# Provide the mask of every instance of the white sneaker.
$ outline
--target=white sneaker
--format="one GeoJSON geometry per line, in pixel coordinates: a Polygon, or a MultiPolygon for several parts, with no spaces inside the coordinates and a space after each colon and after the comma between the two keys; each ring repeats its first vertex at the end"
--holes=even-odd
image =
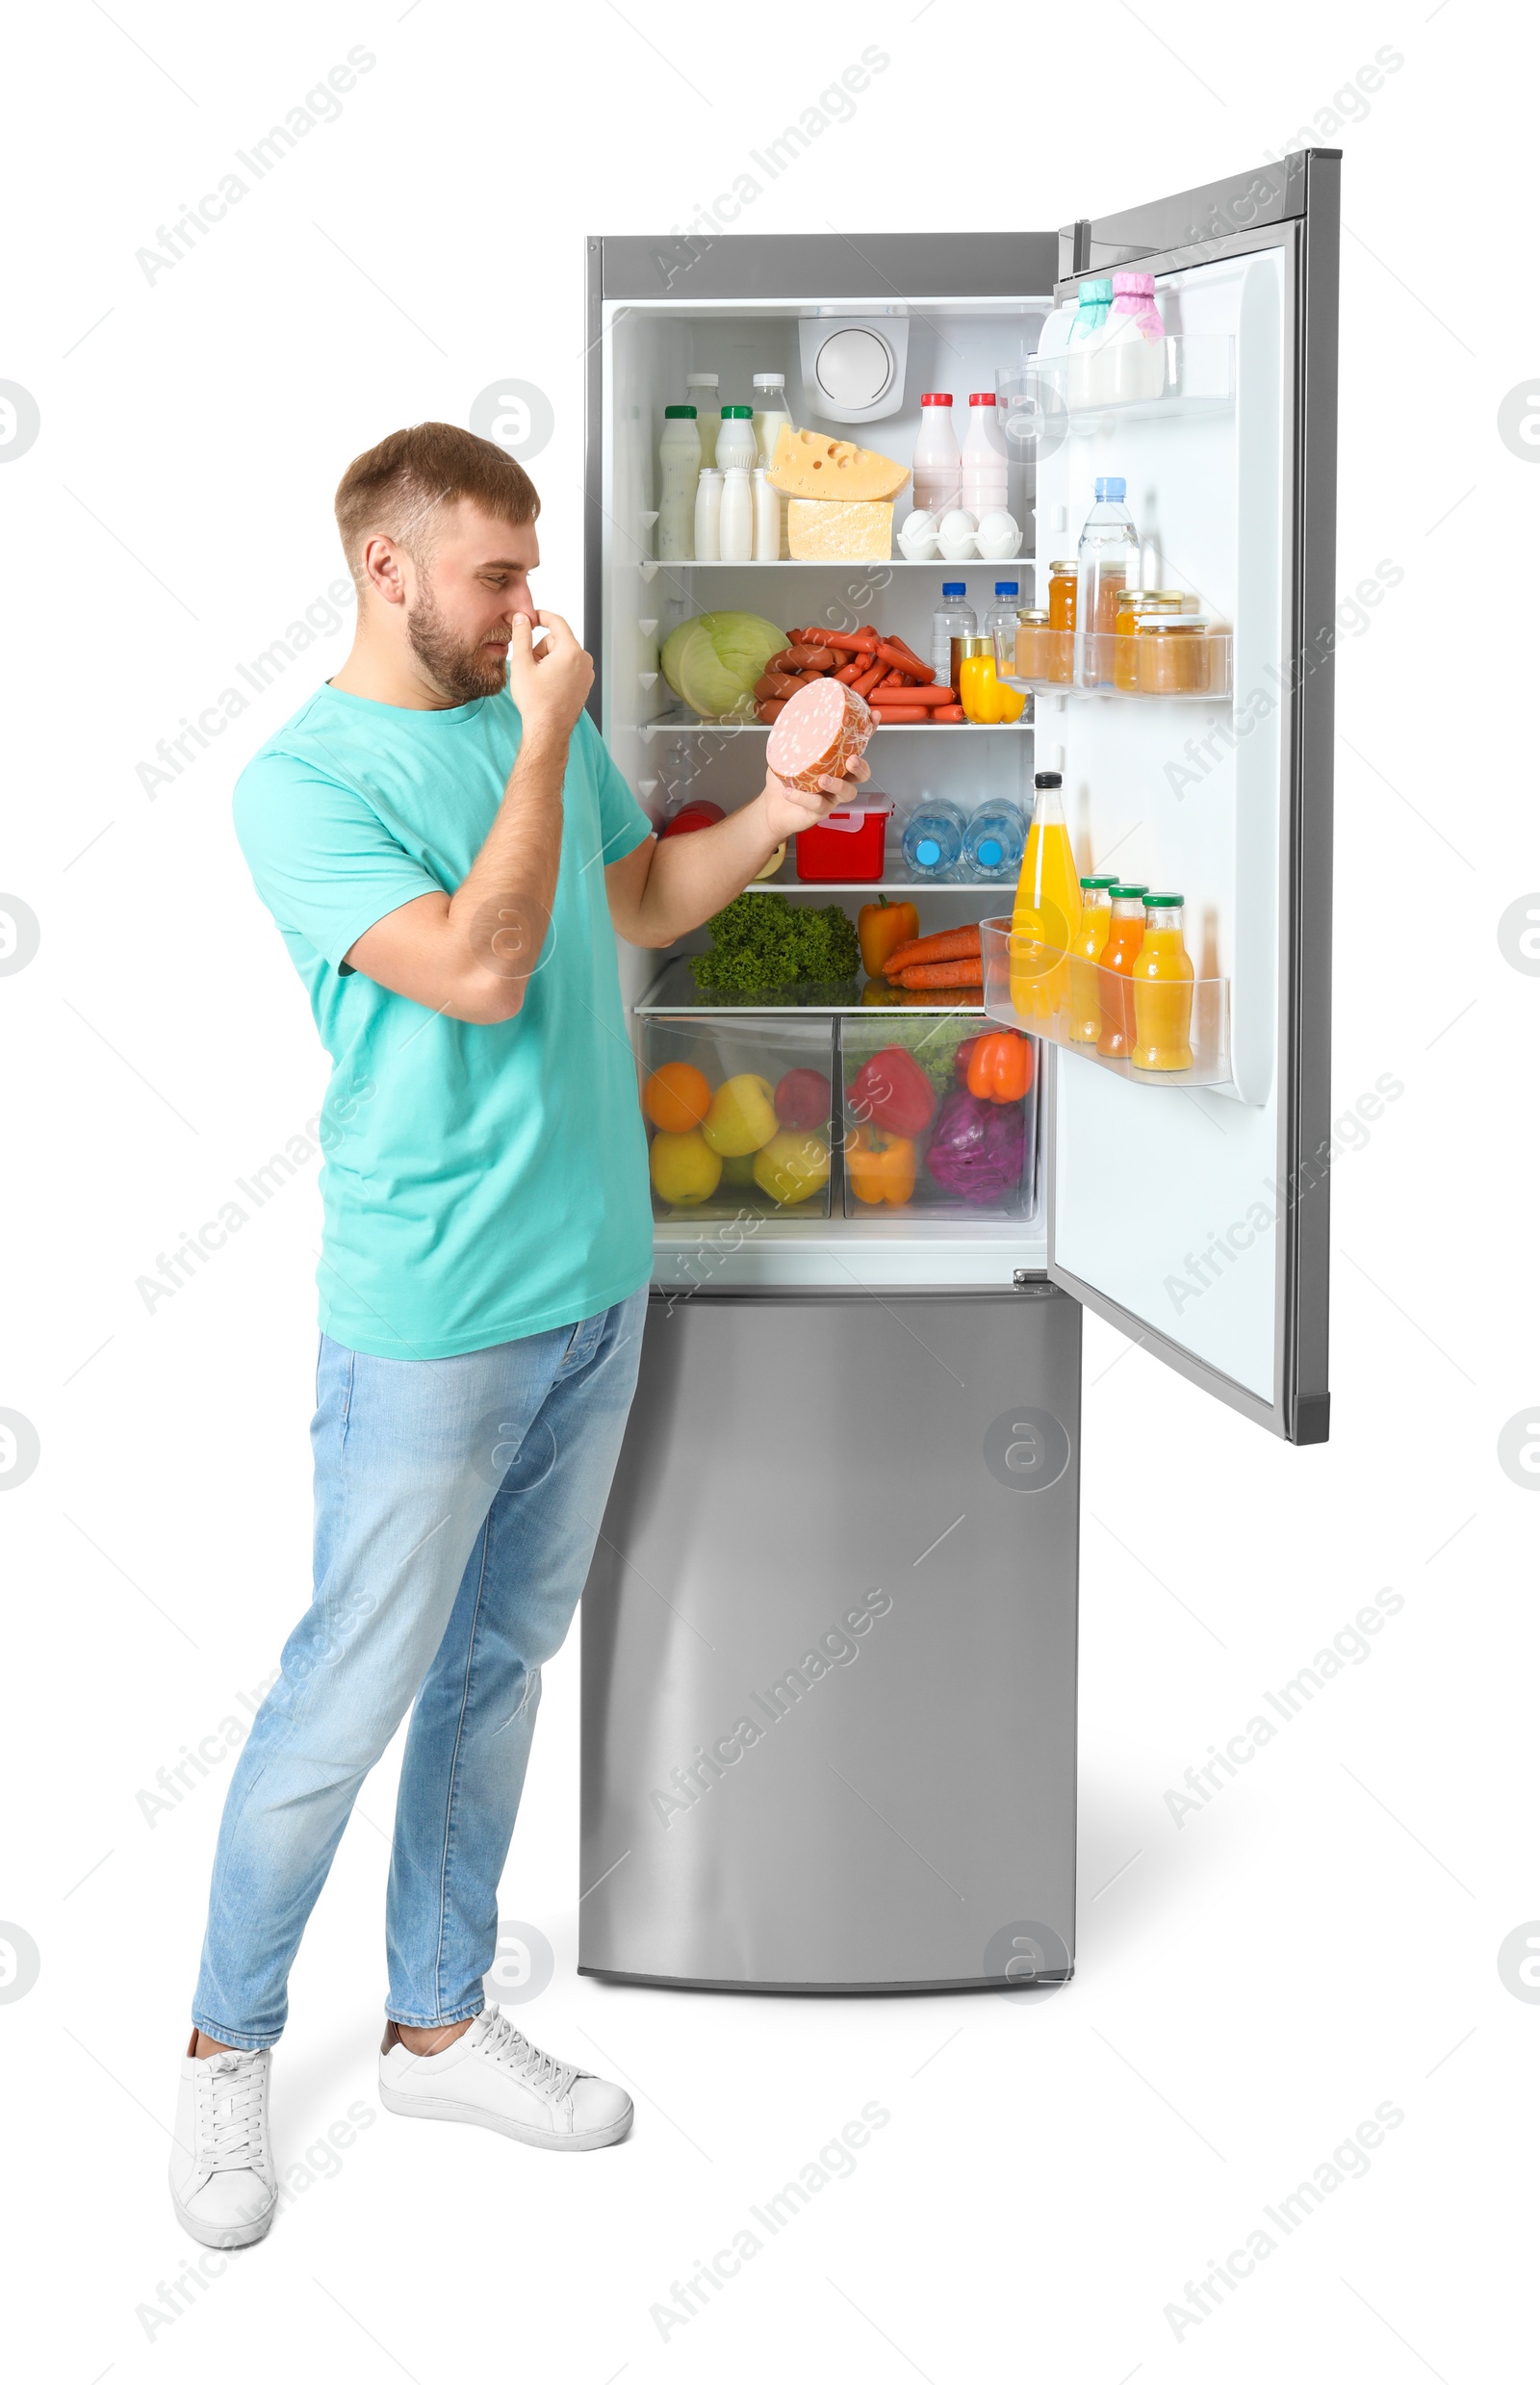
{"type": "Polygon", "coordinates": [[[379,2071],[381,2103],[394,2114],[480,2124],[527,2143],[559,2150],[593,2149],[614,2143],[628,2133],[634,2116],[631,2100],[622,2088],[563,2063],[537,2048],[492,2005],[446,2050],[431,2056],[413,2056],[390,2022],[381,2048],[379,2071]]]}
{"type": "Polygon", "coordinates": [[[263,2238],[270,2226],[278,2195],[267,2116],[271,2052],[228,2050],[203,2060],[195,2059],[196,2030],[181,2064],[177,2116],[168,2172],[174,2207],[182,2226],[203,2245],[220,2248],[245,2247],[263,2238]]]}

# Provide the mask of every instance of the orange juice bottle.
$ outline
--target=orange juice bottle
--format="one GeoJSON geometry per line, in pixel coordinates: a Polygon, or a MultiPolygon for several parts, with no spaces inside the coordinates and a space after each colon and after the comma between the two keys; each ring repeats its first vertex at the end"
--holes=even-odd
{"type": "Polygon", "coordinates": [[[1095,1050],[1104,1058],[1129,1058],[1135,1031],[1128,987],[1120,981],[1128,979],[1144,938],[1144,886],[1119,884],[1110,888],[1111,915],[1109,934],[1097,962],[1100,1025],[1095,1050]]]}
{"type": "Polygon", "coordinates": [[[1080,877],[1082,907],[1078,930],[1073,940],[1069,969],[1069,1040],[1090,1045],[1097,1040],[1102,1026],[1096,965],[1108,938],[1111,923],[1110,890],[1119,883],[1116,875],[1080,877]]]}
{"type": "Polygon", "coordinates": [[[1035,776],[1035,804],[1013,911],[1010,972],[1013,1006],[1024,1016],[1045,1024],[1067,1003],[1067,954],[1080,923],[1080,879],[1063,808],[1061,773],[1041,771],[1035,776]]]}
{"type": "Polygon", "coordinates": [[[1180,1070],[1194,1065],[1191,1039],[1194,970],[1183,939],[1183,897],[1175,893],[1150,893],[1145,896],[1146,915],[1144,936],[1131,971],[1135,1037],[1129,1056],[1136,1067],[1148,1070],[1180,1070]]]}

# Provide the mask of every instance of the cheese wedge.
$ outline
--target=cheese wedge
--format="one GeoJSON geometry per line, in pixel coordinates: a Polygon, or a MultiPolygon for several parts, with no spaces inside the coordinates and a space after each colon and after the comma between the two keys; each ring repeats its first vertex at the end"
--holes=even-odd
{"type": "Polygon", "coordinates": [[[783,425],[779,432],[769,471],[770,485],[789,497],[821,500],[881,500],[895,498],[911,477],[908,470],[876,451],[813,431],[783,425]]]}
{"type": "Polygon", "coordinates": [[[864,562],[887,562],[891,553],[893,506],[891,501],[828,501],[791,498],[787,525],[789,554],[792,559],[864,562]]]}

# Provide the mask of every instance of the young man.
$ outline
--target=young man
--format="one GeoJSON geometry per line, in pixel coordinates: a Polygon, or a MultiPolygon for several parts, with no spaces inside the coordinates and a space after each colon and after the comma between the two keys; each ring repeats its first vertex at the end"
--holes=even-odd
{"type": "Polygon", "coordinates": [[[482,1998],[497,1936],[497,1893],[520,1799],[545,1661],[561,1646],[588,1568],[636,1377],[652,1244],[646,1155],[613,941],[665,947],[743,889],[781,841],[850,795],[848,781],[804,796],[771,777],[756,799],[708,831],[659,842],[583,710],[593,667],[562,618],[532,603],[538,500],[526,474],[496,447],[446,423],[393,434],[347,468],[336,497],[337,523],[359,594],[356,636],[346,664],[248,764],[236,788],[236,828],[260,893],[285,937],[334,1067],[322,1116],[324,1223],[316,1421],[314,1602],[294,1631],[228,1787],[169,2170],[178,2218],[205,2245],[244,2246],[267,2233],[277,2196],[267,2107],[270,2052],[286,2021],[288,1973],[360,1786],[415,1700],[398,1791],[387,1905],[388,2022],[380,2061],[381,2100],[392,2112],[478,2123],[554,2150],[614,2143],[632,2121],[626,2091],[540,2051],[482,1998]]]}

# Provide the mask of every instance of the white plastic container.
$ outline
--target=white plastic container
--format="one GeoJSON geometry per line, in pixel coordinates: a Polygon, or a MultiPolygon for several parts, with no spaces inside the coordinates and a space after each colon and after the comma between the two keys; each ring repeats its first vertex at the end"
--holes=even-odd
{"type": "Polygon", "coordinates": [[[723,474],[715,468],[702,467],[698,479],[694,520],[694,556],[697,561],[708,562],[720,560],[720,524],[723,491],[723,474]]]}
{"type": "Polygon", "coordinates": [[[753,559],[755,540],[754,497],[749,470],[741,465],[730,465],[722,474],[722,492],[718,526],[718,556],[722,562],[747,562],[753,559]]]}
{"type": "Polygon", "coordinates": [[[758,464],[766,470],[771,466],[780,429],[791,426],[791,417],[786,405],[783,375],[777,373],[757,373],[752,377],[756,396],[752,420],[756,439],[758,464]]]}
{"type": "Polygon", "coordinates": [[[659,449],[659,496],[655,552],[660,561],[688,561],[694,556],[693,531],[697,483],[702,464],[698,424],[694,407],[681,405],[665,407],[665,423],[659,449]]]}
{"type": "Polygon", "coordinates": [[[752,476],[754,529],[754,546],[753,558],[757,563],[780,560],[783,511],[780,495],[770,484],[766,469],[757,468],[752,476]]]}
{"type": "Polygon", "coordinates": [[[984,514],[1007,509],[1009,494],[1009,467],[1004,446],[996,425],[996,399],[994,391],[971,393],[969,400],[970,420],[962,458],[962,508],[978,519],[984,514]]]}
{"type": "Polygon", "coordinates": [[[1102,325],[1085,344],[1089,404],[1107,405],[1158,398],[1164,392],[1166,369],[1165,325],[1154,301],[1154,283],[1152,275],[1121,271],[1112,277],[1114,295],[1110,313],[1102,325]]]}
{"type": "Polygon", "coordinates": [[[1036,354],[1040,360],[1064,353],[1067,346],[1078,310],[1078,294],[1057,306],[1044,321],[1036,354]]]}
{"type": "Polygon", "coordinates": [[[722,407],[713,461],[717,469],[724,471],[736,466],[751,473],[759,461],[753,422],[753,409],[746,405],[731,404],[722,407]]]}
{"type": "Polygon", "coordinates": [[[715,448],[719,419],[719,376],[713,372],[693,372],[686,375],[685,398],[696,406],[701,439],[703,467],[715,465],[715,448]]]}
{"type": "Polygon", "coordinates": [[[913,508],[939,518],[961,505],[962,460],[952,419],[953,400],[950,392],[927,392],[921,396],[921,422],[911,459],[913,508]]]}

